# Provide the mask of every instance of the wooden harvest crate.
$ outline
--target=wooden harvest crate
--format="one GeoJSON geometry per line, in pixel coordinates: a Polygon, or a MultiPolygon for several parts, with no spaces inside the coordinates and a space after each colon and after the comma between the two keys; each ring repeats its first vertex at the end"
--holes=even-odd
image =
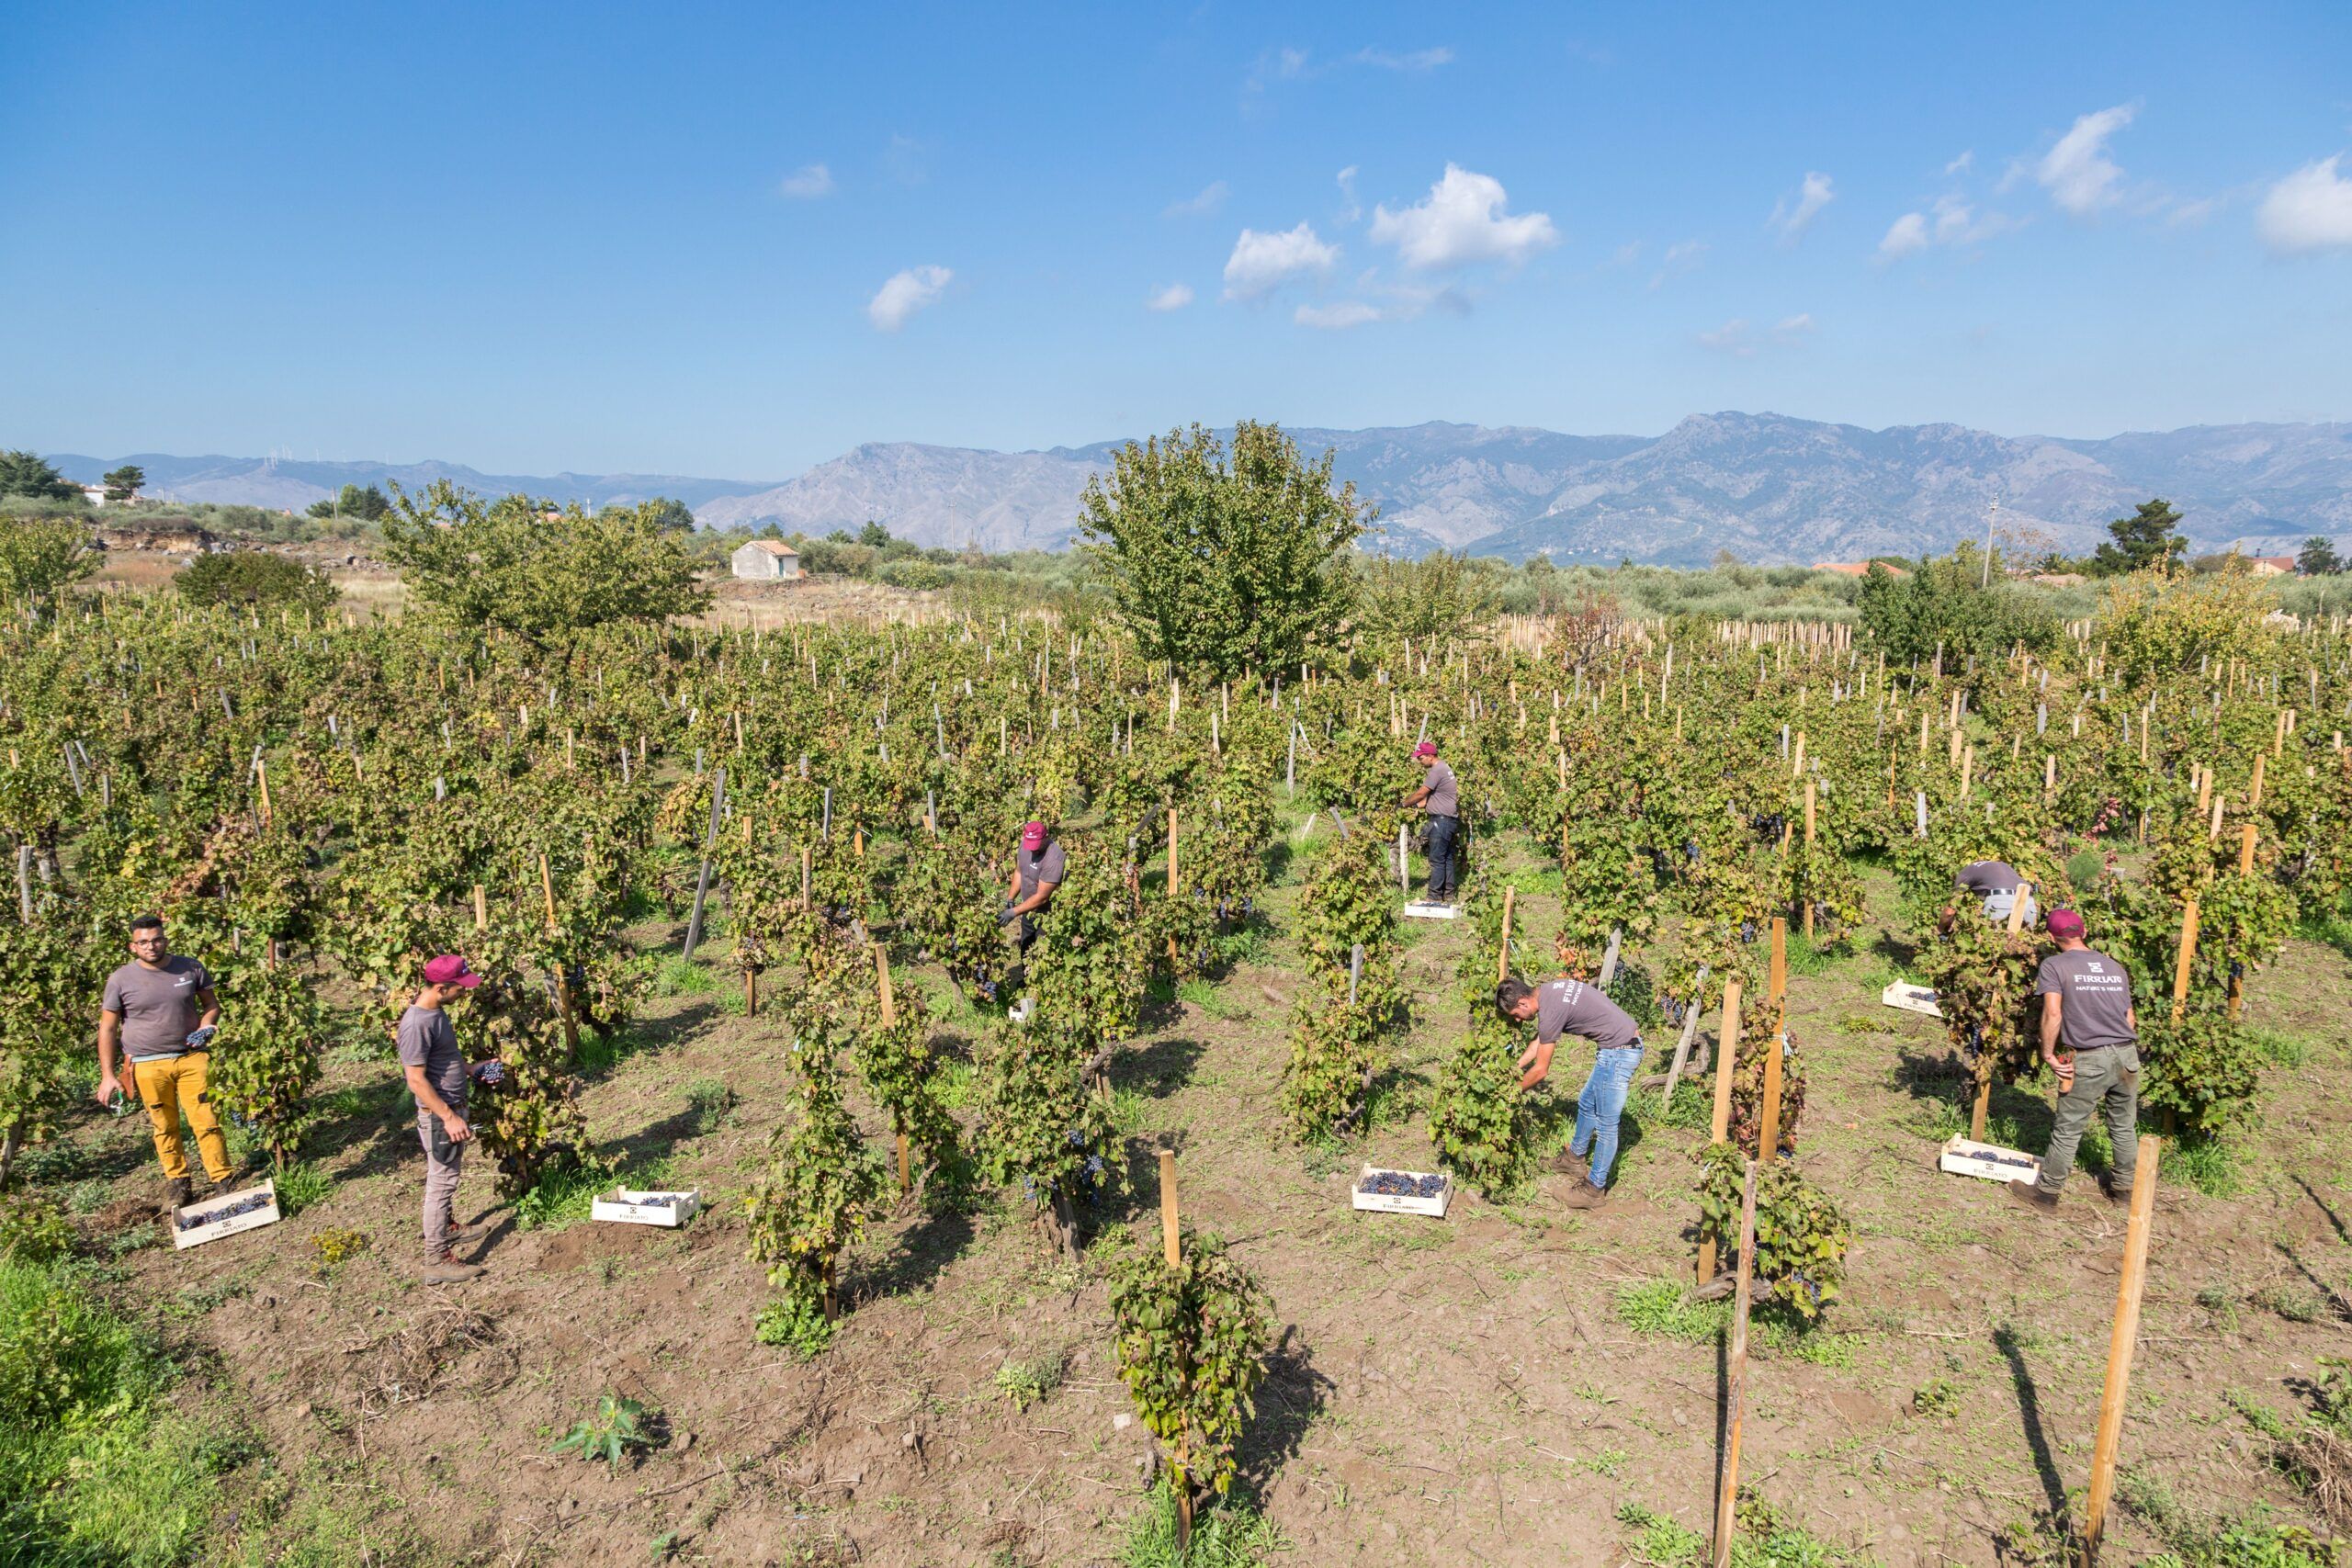
{"type": "Polygon", "coordinates": [[[1454,1187],[1450,1175],[1389,1169],[1364,1165],[1352,1191],[1352,1206],[1359,1211],[1419,1214],[1442,1218],[1447,1212],[1454,1187]],[[1424,1197],[1417,1194],[1385,1193],[1365,1190],[1374,1179],[1382,1175],[1409,1178],[1419,1183],[1434,1176],[1440,1184],[1434,1195],[1424,1197]]]}
{"type": "Polygon", "coordinates": [[[617,1188],[612,1193],[596,1196],[592,1201],[593,1220],[673,1227],[680,1226],[700,1210],[700,1190],[643,1190],[617,1188]]]}
{"type": "Polygon", "coordinates": [[[172,1217],[175,1249],[185,1249],[278,1222],[282,1216],[275,1195],[274,1180],[266,1179],[259,1186],[219,1195],[177,1209],[172,1217]],[[264,1201],[249,1207],[255,1197],[264,1201]],[[243,1212],[231,1213],[227,1211],[243,1208],[243,1212]]]}

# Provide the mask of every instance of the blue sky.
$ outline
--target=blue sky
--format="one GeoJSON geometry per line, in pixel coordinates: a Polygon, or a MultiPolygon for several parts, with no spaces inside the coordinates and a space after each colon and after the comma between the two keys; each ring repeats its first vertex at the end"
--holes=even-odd
{"type": "Polygon", "coordinates": [[[2094,6],[1071,7],[60,5],[16,10],[0,60],[0,291],[11,307],[0,381],[0,444],[106,455],[132,450],[455,460],[498,471],[631,470],[779,479],[867,439],[1031,448],[1249,416],[1342,427],[1434,419],[1655,434],[1692,411],[1762,410],[1873,425],[1936,421],[2073,436],[2251,419],[2352,419],[2352,5],[2094,6]]]}

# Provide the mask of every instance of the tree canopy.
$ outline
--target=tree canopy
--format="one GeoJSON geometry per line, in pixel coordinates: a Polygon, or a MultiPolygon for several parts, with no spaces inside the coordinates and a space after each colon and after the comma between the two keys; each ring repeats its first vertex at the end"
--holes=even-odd
{"type": "Polygon", "coordinates": [[[368,522],[379,522],[392,511],[391,502],[377,486],[372,484],[363,488],[354,483],[345,483],[335,497],[322,499],[310,505],[308,514],[314,518],[347,517],[368,522]]]}
{"type": "Polygon", "coordinates": [[[44,605],[63,589],[95,572],[99,561],[90,548],[85,524],[74,516],[18,516],[0,513],[0,601],[22,600],[44,605]]]}
{"type": "Polygon", "coordinates": [[[204,555],[175,580],[177,592],[191,603],[251,607],[287,607],[324,612],[340,599],[340,590],[323,572],[288,557],[262,550],[237,550],[204,555]]]}
{"type": "Polygon", "coordinates": [[[108,471],[103,476],[104,494],[108,502],[126,502],[134,500],[147,479],[143,468],[134,464],[125,464],[108,471]]]}
{"type": "Polygon", "coordinates": [[[2059,636],[2060,626],[2050,610],[1996,573],[1986,587],[1984,554],[1974,544],[1963,543],[1951,556],[1924,559],[1916,571],[1899,577],[1883,562],[1873,562],[1863,580],[1857,601],[1862,632],[1892,662],[1931,660],[1940,647],[1948,667],[1972,654],[1984,660],[2006,653],[2020,642],[2030,649],[2046,648],[2059,636]]]}
{"type": "Polygon", "coordinates": [[[577,502],[558,510],[551,502],[514,494],[491,502],[438,479],[415,499],[395,486],[392,513],[383,525],[388,554],[412,592],[435,610],[464,624],[506,629],[535,638],[616,621],[660,620],[701,610],[711,598],[678,535],[663,531],[656,503],[589,513],[577,502]]]}
{"type": "Polygon", "coordinates": [[[2344,570],[2344,561],[2335,548],[2332,539],[2324,536],[2312,536],[2306,540],[2296,558],[2297,570],[2307,576],[2330,575],[2344,570]]]}
{"type": "Polygon", "coordinates": [[[1374,636],[1387,639],[1408,638],[1418,641],[1463,635],[1492,613],[1498,598],[1490,570],[1463,555],[1440,550],[1418,561],[1374,556],[1360,561],[1355,623],[1374,636]]]}
{"type": "Polygon", "coordinates": [[[1352,583],[1345,554],[1376,511],[1357,500],[1353,485],[1332,486],[1333,452],[1309,464],[1278,425],[1243,421],[1237,426],[1230,453],[1216,434],[1199,425],[1118,451],[1109,479],[1091,479],[1081,502],[1080,528],[1088,552],[1102,570],[1116,617],[1148,656],[1223,675],[1292,663],[1337,629],[1351,602],[1352,583]]]}
{"type": "Polygon", "coordinates": [[[74,500],[81,497],[80,488],[63,478],[54,467],[38,454],[25,450],[0,451],[0,496],[22,496],[37,499],[74,500]]]}
{"type": "Polygon", "coordinates": [[[2187,540],[2177,530],[2183,516],[2160,497],[2140,504],[2132,515],[2113,520],[2108,525],[2113,542],[2100,545],[2087,565],[2093,575],[2114,576],[2178,559],[2187,550],[2187,540]]]}

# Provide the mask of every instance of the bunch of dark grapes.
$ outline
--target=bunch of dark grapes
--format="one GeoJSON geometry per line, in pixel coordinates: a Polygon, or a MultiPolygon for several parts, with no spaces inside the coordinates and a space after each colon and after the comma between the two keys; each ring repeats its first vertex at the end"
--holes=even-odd
{"type": "Polygon", "coordinates": [[[1408,1172],[1376,1170],[1366,1176],[1359,1186],[1359,1191],[1373,1195],[1414,1197],[1427,1199],[1437,1197],[1444,1189],[1446,1179],[1442,1173],[1418,1176],[1408,1172]]]}

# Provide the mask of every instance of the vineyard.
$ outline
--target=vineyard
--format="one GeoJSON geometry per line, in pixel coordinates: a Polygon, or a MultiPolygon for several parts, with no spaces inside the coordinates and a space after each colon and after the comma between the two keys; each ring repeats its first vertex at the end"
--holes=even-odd
{"type": "Polygon", "coordinates": [[[1146,659],[1114,633],[1043,615],[718,631],[618,626],[553,638],[96,597],[0,628],[0,833],[13,877],[0,930],[0,1562],[1144,1562],[1189,1528],[1194,1562],[1699,1562],[1713,1517],[1720,1337],[1747,1162],[1759,1157],[1742,1562],[2053,1562],[2087,1467],[2122,1221],[2091,1185],[2109,1156],[2096,1129],[2062,1210],[2042,1221],[1933,1163],[1954,1132],[2039,1154],[2052,1117],[2030,989],[2048,939],[1949,909],[1956,867],[2006,860],[2131,969],[2141,1026],[2143,1129],[2164,1135],[2154,1249],[2113,1540],[2134,1561],[2316,1562],[2352,1525],[2341,1349],[2352,1334],[2352,641],[2340,623],[2267,624],[2228,575],[2123,587],[2048,648],[1894,658],[1847,626],[1559,615],[1450,639],[1361,635],[1299,663],[1207,677],[1146,659]],[[168,1247],[143,1123],[93,1106],[92,1016],[130,918],[152,911],[220,983],[211,1086],[236,1154],[277,1181],[289,1218],[197,1251],[168,1247]],[[477,1095],[459,1218],[487,1220],[483,1279],[439,1292],[413,1280],[419,1154],[390,1035],[426,956],[463,952],[486,982],[452,1013],[469,1055],[506,1068],[477,1095]],[[1544,978],[1609,953],[1608,989],[1647,1037],[1609,1205],[1572,1216],[1554,1174],[1589,1052],[1569,1040],[1544,1087],[1518,1088],[1526,1033],[1492,1006],[1498,973],[1544,978]],[[1425,735],[1458,773],[1470,860],[1459,920],[1401,920],[1402,881],[1420,882],[1410,750],[1425,735]],[[996,918],[1023,822],[1052,824],[1070,867],[1024,961],[996,918]],[[1451,1175],[1446,1219],[1352,1213],[1364,1166],[1451,1175]],[[696,1187],[705,1212],[676,1232],[588,1222],[592,1193],[696,1187]],[[1941,1021],[1880,1006],[1897,977],[1934,986],[1941,1021]],[[2233,1530],[2276,1556],[2205,1557],[2233,1530]]]}

